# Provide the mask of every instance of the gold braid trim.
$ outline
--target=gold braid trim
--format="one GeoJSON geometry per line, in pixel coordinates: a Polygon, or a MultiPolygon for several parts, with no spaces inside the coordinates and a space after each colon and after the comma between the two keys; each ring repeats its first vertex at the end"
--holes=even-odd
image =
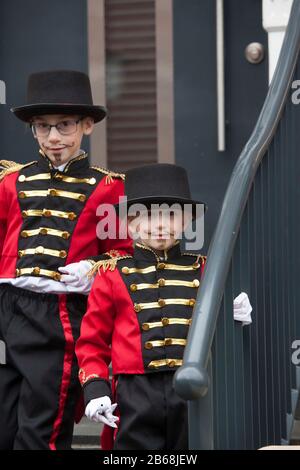
{"type": "Polygon", "coordinates": [[[6,176],[10,174],[18,171],[26,167],[35,163],[37,162],[35,161],[24,164],[17,163],[13,161],[4,160],[0,160],[0,167],[4,167],[0,171],[0,181],[6,176]]]}
{"type": "Polygon", "coordinates": [[[197,263],[198,263],[200,259],[201,261],[201,265],[206,262],[207,256],[199,255],[201,254],[191,253],[186,252],[182,254],[184,255],[197,257],[196,262],[197,263]]]}
{"type": "Polygon", "coordinates": [[[132,258],[132,256],[130,255],[123,255],[125,256],[114,257],[109,259],[101,260],[95,263],[93,267],[88,271],[87,275],[89,279],[93,277],[94,274],[98,272],[100,276],[101,274],[101,268],[104,272],[108,270],[113,271],[114,271],[116,267],[118,261],[124,259],[132,258]]]}
{"type": "Polygon", "coordinates": [[[106,175],[105,181],[105,185],[108,185],[112,183],[114,179],[115,178],[125,180],[125,174],[114,172],[109,170],[102,167],[96,166],[92,166],[91,168],[97,171],[106,175]]]}

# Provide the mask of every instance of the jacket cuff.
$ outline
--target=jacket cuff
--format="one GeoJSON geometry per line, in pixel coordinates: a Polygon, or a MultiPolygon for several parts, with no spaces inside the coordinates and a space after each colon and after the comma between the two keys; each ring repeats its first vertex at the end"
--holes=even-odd
{"type": "Polygon", "coordinates": [[[98,378],[100,379],[93,379],[87,382],[83,385],[83,390],[85,407],[92,399],[103,397],[101,396],[109,396],[112,401],[112,395],[110,383],[104,379],[98,378]]]}

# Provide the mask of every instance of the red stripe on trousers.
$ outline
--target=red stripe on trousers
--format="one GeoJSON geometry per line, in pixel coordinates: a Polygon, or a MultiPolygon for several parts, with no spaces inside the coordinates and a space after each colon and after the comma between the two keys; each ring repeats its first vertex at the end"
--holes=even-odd
{"type": "Polygon", "coordinates": [[[50,450],[56,450],[56,441],[60,431],[61,426],[70,383],[71,377],[72,364],[74,355],[74,341],[71,324],[70,322],[66,304],[66,294],[59,294],[59,314],[63,329],[65,340],[65,349],[63,367],[63,371],[60,391],[58,412],[53,426],[53,429],[49,444],[50,450]]]}

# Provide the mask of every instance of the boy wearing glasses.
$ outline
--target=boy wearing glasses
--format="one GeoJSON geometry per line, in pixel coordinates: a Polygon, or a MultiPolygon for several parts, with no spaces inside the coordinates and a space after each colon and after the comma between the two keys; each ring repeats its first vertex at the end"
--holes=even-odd
{"type": "Polygon", "coordinates": [[[99,122],[107,115],[104,107],[93,105],[89,78],[84,73],[73,71],[49,71],[31,75],[28,84],[28,104],[11,109],[15,116],[29,124],[40,148],[40,156],[34,161],[24,165],[1,160],[0,207],[0,340],[6,343],[6,364],[0,366],[0,449],[69,449],[71,445],[75,408],[80,392],[77,362],[74,354],[75,342],[78,336],[81,320],[86,308],[86,294],[90,291],[91,281],[85,276],[94,262],[92,258],[104,252],[107,258],[131,251],[131,239],[98,239],[96,233],[97,224],[104,218],[97,215],[97,208],[103,204],[115,204],[123,193],[123,176],[98,167],[90,167],[87,153],[81,149],[82,136],[91,134],[95,123],[99,122]]]}

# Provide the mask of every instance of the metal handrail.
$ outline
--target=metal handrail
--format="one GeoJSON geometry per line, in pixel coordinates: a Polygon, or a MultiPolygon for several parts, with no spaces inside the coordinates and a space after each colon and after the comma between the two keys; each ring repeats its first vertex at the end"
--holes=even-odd
{"type": "Polygon", "coordinates": [[[207,372],[207,365],[216,327],[218,315],[224,291],[226,280],[242,217],[257,170],[267,150],[274,135],[289,95],[291,83],[299,55],[300,39],[300,0],[294,0],[288,26],[278,62],[265,102],[255,127],[236,164],[227,189],[219,219],[208,254],[206,266],[194,309],[193,320],[188,337],[183,366],[176,372],[174,380],[175,389],[180,396],[187,400],[194,400],[206,394],[209,386],[209,378],[207,372]]]}

